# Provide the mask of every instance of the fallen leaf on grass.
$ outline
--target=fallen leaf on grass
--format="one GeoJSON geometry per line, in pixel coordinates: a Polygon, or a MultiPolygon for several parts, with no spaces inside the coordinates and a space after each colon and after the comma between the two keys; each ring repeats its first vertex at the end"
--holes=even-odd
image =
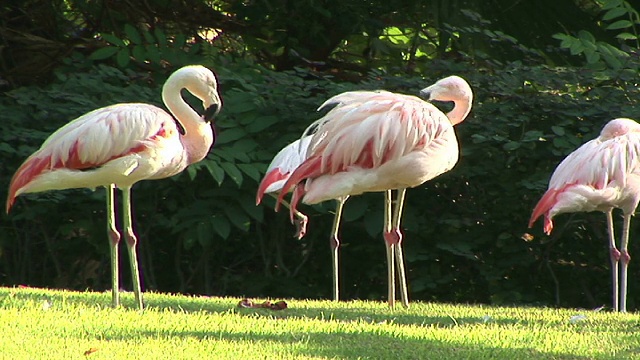
{"type": "Polygon", "coordinates": [[[91,348],[89,349],[83,353],[85,354],[83,355],[87,356],[93,353],[98,351],[98,349],[96,348],[91,348]]]}
{"type": "Polygon", "coordinates": [[[288,307],[287,303],[284,301],[279,301],[272,303],[268,300],[261,303],[255,303],[250,299],[245,298],[238,303],[238,307],[245,308],[265,308],[273,310],[282,310],[288,307]]]}

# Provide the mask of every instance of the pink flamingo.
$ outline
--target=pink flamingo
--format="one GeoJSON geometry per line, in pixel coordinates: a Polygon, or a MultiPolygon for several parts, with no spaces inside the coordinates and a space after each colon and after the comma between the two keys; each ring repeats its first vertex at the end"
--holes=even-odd
{"type": "Polygon", "coordinates": [[[560,213],[601,211],[606,214],[608,229],[610,257],[612,265],[613,305],[614,311],[626,312],[627,269],[630,258],[628,251],[629,227],[632,216],[640,200],[640,124],[630,119],[618,118],[606,124],[598,137],[587,142],[570,154],[560,163],[551,176],[548,189],[534,208],[529,224],[530,228],[540,216],[544,216],[544,232],[549,235],[553,228],[552,218],[560,213]],[[616,249],[612,212],[615,207],[623,210],[623,226],[620,250],[616,249]],[[618,282],[619,262],[623,262],[620,273],[620,290],[618,282]]]}
{"type": "Polygon", "coordinates": [[[15,173],[10,184],[6,207],[8,214],[17,196],[28,193],[75,188],[94,188],[102,186],[107,187],[107,229],[110,240],[112,280],[112,302],[114,306],[119,306],[119,285],[118,246],[121,235],[116,228],[114,206],[115,186],[123,192],[124,235],[128,249],[136,302],[139,309],[143,308],[136,248],[137,239],[132,228],[130,194],[132,185],[141,180],[166,178],[179,173],[190,164],[200,161],[206,156],[214,141],[214,133],[210,122],[220,109],[221,103],[214,74],[204,66],[186,66],[174,72],[163,85],[162,98],[172,115],[155,106],[141,103],[118,104],[94,110],[73,120],[52,134],[35,153],[28,157],[15,173]],[[205,113],[202,117],[184,101],[180,92],[184,88],[203,101],[205,113]]]}
{"type": "MultiPolygon", "coordinates": [[[[304,161],[312,136],[308,135],[288,145],[278,152],[269,165],[267,169],[266,174],[259,186],[256,198],[256,205],[259,205],[265,193],[274,194],[280,192],[284,184],[294,170],[304,161]]],[[[349,196],[337,199],[337,203],[336,208],[330,241],[332,251],[333,285],[332,289],[334,301],[339,301],[339,295],[338,252],[340,241],[338,236],[340,220],[344,203],[349,196]]],[[[297,230],[294,236],[300,239],[306,234],[306,227],[308,220],[307,216],[294,208],[293,213],[296,218],[295,221],[297,230]]],[[[285,206],[290,208],[290,205],[284,200],[282,202],[285,206]]]]}
{"type": "Polygon", "coordinates": [[[455,107],[445,115],[433,105],[416,97],[381,91],[357,91],[340,94],[326,101],[320,108],[336,104],[325,116],[312,124],[308,129],[318,129],[313,136],[305,161],[290,175],[279,195],[279,201],[294,187],[291,204],[291,217],[301,197],[304,203],[313,204],[328,200],[369,192],[385,191],[385,213],[383,237],[386,243],[388,275],[388,299],[390,308],[395,306],[395,261],[397,264],[401,296],[404,307],[409,305],[401,244],[400,222],[406,188],[417,186],[453,168],[459,157],[458,144],[453,126],[463,121],[470,112],[473,95],[468,83],[460,77],[450,76],[420,91],[431,100],[454,101],[455,107]],[[396,200],[392,201],[392,189],[398,189],[396,200]],[[392,212],[392,202],[396,205],[392,212]]]}

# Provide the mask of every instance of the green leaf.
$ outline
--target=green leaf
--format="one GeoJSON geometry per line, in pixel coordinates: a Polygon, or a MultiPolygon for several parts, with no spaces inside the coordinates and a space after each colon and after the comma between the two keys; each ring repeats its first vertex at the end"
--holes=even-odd
{"type": "Polygon", "coordinates": [[[517,149],[522,145],[518,142],[514,141],[511,141],[503,145],[503,149],[507,151],[512,151],[517,149]]]}
{"type": "Polygon", "coordinates": [[[143,36],[146,43],[151,44],[155,44],[155,39],[151,33],[151,32],[143,30],[142,33],[143,36]]]}
{"type": "Polygon", "coordinates": [[[258,221],[261,222],[264,220],[264,214],[263,207],[256,206],[254,197],[244,196],[243,195],[243,199],[239,199],[239,203],[242,208],[249,216],[258,221]]]}
{"type": "Polygon", "coordinates": [[[221,162],[220,165],[227,175],[239,186],[241,186],[243,179],[242,173],[240,171],[236,166],[234,163],[226,162],[221,162]]]}
{"type": "Polygon", "coordinates": [[[226,240],[229,237],[231,229],[230,224],[227,218],[222,216],[216,215],[218,216],[211,216],[210,221],[211,225],[214,230],[221,238],[226,240]]]}
{"type": "Polygon", "coordinates": [[[243,172],[249,176],[249,177],[257,182],[259,182],[261,178],[261,173],[258,169],[254,164],[245,164],[241,163],[236,166],[243,172]]]}
{"type": "Polygon", "coordinates": [[[198,164],[194,164],[186,168],[186,171],[189,178],[192,182],[194,180],[197,174],[197,168],[198,164]]]}
{"type": "Polygon", "coordinates": [[[186,37],[185,35],[180,33],[181,34],[177,34],[174,39],[173,44],[175,48],[179,48],[183,47],[186,43],[186,37]]]}
{"type": "Polygon", "coordinates": [[[236,127],[237,128],[226,129],[225,131],[221,131],[219,135],[216,139],[216,145],[220,145],[232,142],[241,138],[247,135],[244,129],[236,127]]]}
{"type": "MultiPolygon", "coordinates": [[[[351,222],[361,218],[361,217],[365,216],[367,210],[369,206],[369,203],[366,198],[358,196],[356,197],[351,197],[345,204],[343,208],[343,219],[347,222],[351,222]]],[[[335,201],[333,202],[336,204],[339,202],[335,201]]]]}
{"type": "MultiPolygon", "coordinates": [[[[209,158],[207,158],[201,162],[205,167],[211,175],[216,182],[220,185],[221,185],[224,179],[225,175],[225,174],[224,170],[220,167],[216,161],[209,158]]],[[[193,165],[190,167],[186,169],[190,169],[193,165]]]]}
{"type": "Polygon", "coordinates": [[[198,223],[197,228],[197,233],[198,241],[203,248],[207,248],[210,247],[213,241],[212,231],[212,227],[210,222],[205,222],[198,223]]]}
{"type": "Polygon", "coordinates": [[[156,43],[161,46],[166,48],[167,42],[166,36],[163,31],[158,28],[155,28],[154,30],[154,34],[157,41],[156,43]]]}
{"type": "Polygon", "coordinates": [[[252,152],[253,151],[257,148],[259,144],[254,140],[250,138],[243,138],[233,143],[232,148],[235,151],[239,152],[243,152],[247,154],[252,152]]]}
{"type": "Polygon", "coordinates": [[[101,34],[101,36],[105,41],[109,42],[109,43],[119,47],[126,47],[126,45],[124,41],[114,35],[110,34],[101,34]]]}
{"type": "Polygon", "coordinates": [[[137,45],[132,48],[132,54],[134,58],[135,59],[139,61],[145,61],[146,59],[146,52],[144,46],[140,45],[137,45]]]}
{"type": "Polygon", "coordinates": [[[552,35],[552,38],[563,41],[571,38],[569,35],[561,33],[557,33],[552,35]]]}
{"type": "Polygon", "coordinates": [[[555,134],[559,136],[563,136],[565,135],[565,131],[563,127],[559,126],[552,126],[551,129],[555,134]]]}
{"type": "Polygon", "coordinates": [[[553,145],[558,148],[563,149],[571,148],[572,146],[565,138],[561,137],[557,137],[553,139],[553,145]]]}
{"type": "Polygon", "coordinates": [[[611,20],[613,19],[621,16],[627,14],[627,9],[623,7],[617,7],[609,10],[603,15],[602,19],[606,21],[611,20]]]}
{"type": "Polygon", "coordinates": [[[130,41],[134,44],[140,44],[142,43],[142,39],[139,33],[136,28],[129,24],[125,24],[124,29],[125,33],[130,41]]]}
{"type": "Polygon", "coordinates": [[[130,60],[130,53],[128,48],[121,48],[118,52],[116,57],[116,61],[119,67],[124,68],[129,64],[130,60]]]}
{"type": "Polygon", "coordinates": [[[624,32],[619,34],[618,35],[617,33],[616,38],[623,40],[638,40],[638,38],[637,36],[630,33],[624,32]]]}
{"type": "Polygon", "coordinates": [[[250,133],[257,133],[262,131],[265,129],[270,127],[275,124],[279,122],[279,118],[275,116],[263,116],[254,119],[256,120],[246,126],[246,130],[250,133]]]}
{"type": "Polygon", "coordinates": [[[579,40],[580,39],[584,41],[589,42],[591,42],[592,43],[596,41],[593,35],[589,32],[584,30],[580,30],[578,33],[579,40]]]}
{"type": "Polygon", "coordinates": [[[101,60],[106,59],[111,57],[117,53],[119,49],[118,47],[108,46],[109,47],[104,47],[97,50],[92,53],[89,57],[89,59],[94,60],[101,60]]]}
{"type": "Polygon", "coordinates": [[[619,20],[611,24],[606,27],[607,30],[614,30],[623,29],[627,28],[632,27],[633,23],[631,21],[627,20],[619,20]]]}
{"type": "Polygon", "coordinates": [[[622,5],[624,0],[605,0],[602,8],[603,10],[607,10],[613,8],[618,7],[622,5]]]}
{"type": "Polygon", "coordinates": [[[585,53],[586,59],[588,64],[595,64],[599,62],[600,58],[600,54],[594,51],[585,51],[585,53]]]}
{"type": "Polygon", "coordinates": [[[147,45],[145,46],[147,57],[147,58],[151,63],[155,64],[159,64],[161,60],[160,52],[159,52],[158,48],[154,45],[147,45]]]}
{"type": "MultiPolygon", "coordinates": [[[[366,232],[372,237],[377,237],[381,233],[383,226],[383,215],[381,210],[367,213],[364,219],[364,224],[366,232]]],[[[345,203],[345,207],[350,205],[346,204],[345,203]]]]}
{"type": "Polygon", "coordinates": [[[250,220],[248,216],[238,207],[234,204],[226,204],[223,208],[223,210],[227,216],[230,222],[240,230],[247,231],[250,220]]]}
{"type": "Polygon", "coordinates": [[[584,49],[584,47],[581,41],[573,41],[570,46],[569,48],[572,55],[576,55],[582,53],[584,49]]]}

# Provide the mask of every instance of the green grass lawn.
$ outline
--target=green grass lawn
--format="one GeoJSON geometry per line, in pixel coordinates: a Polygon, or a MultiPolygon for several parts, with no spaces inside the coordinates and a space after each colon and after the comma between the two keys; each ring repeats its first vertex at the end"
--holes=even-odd
{"type": "Polygon", "coordinates": [[[128,293],[123,296],[124,306],[116,309],[110,307],[110,293],[74,292],[28,288],[0,288],[0,358],[15,359],[322,359],[573,359],[640,359],[640,317],[637,313],[619,314],[604,311],[442,304],[414,302],[409,309],[390,310],[384,302],[359,301],[339,302],[287,299],[288,309],[277,311],[268,309],[238,308],[239,298],[193,297],[145,292],[146,309],[142,313],[134,309],[133,295],[128,293]]]}

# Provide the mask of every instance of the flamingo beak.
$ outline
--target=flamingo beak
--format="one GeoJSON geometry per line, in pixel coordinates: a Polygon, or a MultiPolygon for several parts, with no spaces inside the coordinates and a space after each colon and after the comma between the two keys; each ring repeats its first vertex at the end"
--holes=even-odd
{"type": "Polygon", "coordinates": [[[419,94],[420,94],[420,96],[427,99],[427,100],[431,100],[432,98],[432,86],[429,86],[429,87],[422,89],[419,94]]]}
{"type": "Polygon", "coordinates": [[[220,107],[218,103],[215,103],[211,105],[204,111],[203,118],[206,122],[212,122],[213,120],[218,114],[220,110],[220,107]]]}

